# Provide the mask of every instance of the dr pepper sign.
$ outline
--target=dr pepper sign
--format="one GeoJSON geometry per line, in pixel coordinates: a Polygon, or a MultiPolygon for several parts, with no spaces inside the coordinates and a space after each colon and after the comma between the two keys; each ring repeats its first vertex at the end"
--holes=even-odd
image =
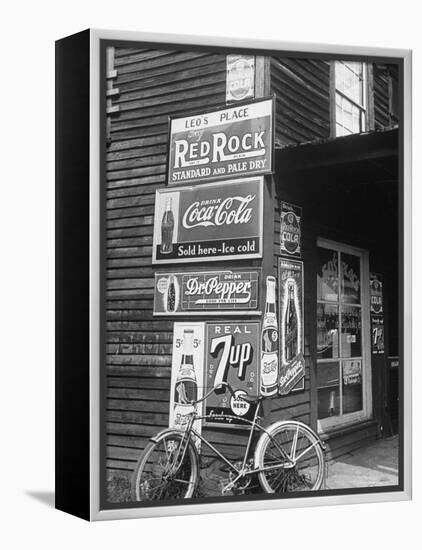
{"type": "Polygon", "coordinates": [[[248,175],[264,175],[272,172],[273,124],[273,97],[255,101],[195,115],[170,118],[170,143],[168,173],[168,185],[176,185],[219,180],[248,175]]]}

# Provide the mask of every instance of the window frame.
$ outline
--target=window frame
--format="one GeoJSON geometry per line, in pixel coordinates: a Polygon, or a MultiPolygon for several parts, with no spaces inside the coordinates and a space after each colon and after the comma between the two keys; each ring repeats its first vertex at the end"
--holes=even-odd
{"type": "Polygon", "coordinates": [[[359,109],[363,118],[362,126],[359,132],[354,132],[350,134],[344,136],[360,134],[373,129],[374,125],[373,98],[373,87],[372,64],[365,62],[360,62],[363,66],[362,76],[363,84],[363,105],[357,102],[336,88],[336,63],[347,63],[347,60],[334,60],[330,62],[330,114],[331,138],[337,138],[344,137],[337,134],[336,99],[338,94],[352,105],[359,109]]]}
{"type": "MultiPolygon", "coordinates": [[[[361,312],[362,378],[362,410],[330,417],[319,419],[317,414],[317,430],[319,434],[324,434],[328,433],[334,429],[345,427],[372,418],[373,411],[372,404],[372,383],[371,344],[370,309],[369,274],[369,254],[367,250],[362,249],[345,244],[319,237],[317,240],[317,247],[338,251],[341,253],[358,256],[360,260],[361,300],[360,306],[361,312]]],[[[341,372],[343,357],[335,359],[321,359],[320,362],[338,362],[339,366],[339,387],[341,388],[342,379],[341,372]]],[[[318,400],[317,373],[319,360],[315,360],[315,396],[318,400]]],[[[339,294],[337,302],[327,302],[317,299],[316,303],[322,303],[341,304],[340,298],[341,294],[339,285],[339,294]]],[[[341,308],[339,308],[339,335],[341,335],[341,308]]]]}

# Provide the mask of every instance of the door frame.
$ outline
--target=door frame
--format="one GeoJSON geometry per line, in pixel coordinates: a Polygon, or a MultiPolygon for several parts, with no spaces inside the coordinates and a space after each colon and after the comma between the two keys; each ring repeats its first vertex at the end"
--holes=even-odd
{"type": "MultiPolygon", "coordinates": [[[[362,348],[362,396],[363,406],[362,410],[339,417],[332,417],[320,420],[317,417],[317,427],[318,433],[323,434],[328,433],[333,430],[354,424],[371,418],[373,410],[372,405],[372,375],[371,352],[370,300],[369,255],[368,250],[360,248],[336,241],[318,237],[317,240],[317,247],[326,248],[332,250],[337,250],[344,253],[359,256],[361,260],[360,270],[361,284],[361,312],[362,326],[361,330],[362,348]]],[[[318,370],[318,359],[315,360],[316,368],[318,370]]],[[[317,386],[316,388],[316,398],[318,399],[317,386]]],[[[339,365],[343,360],[339,357],[339,365]]],[[[341,327],[339,327],[339,334],[341,334],[341,327]]]]}

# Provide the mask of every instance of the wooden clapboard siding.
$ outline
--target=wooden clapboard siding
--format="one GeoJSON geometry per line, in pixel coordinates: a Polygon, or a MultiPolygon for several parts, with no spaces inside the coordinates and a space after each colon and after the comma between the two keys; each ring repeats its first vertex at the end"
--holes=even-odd
{"type": "Polygon", "coordinates": [[[281,144],[299,143],[329,137],[330,133],[330,103],[329,80],[329,65],[326,61],[307,59],[292,59],[271,57],[271,92],[276,94],[276,140],[281,144]]]}
{"type": "MultiPolygon", "coordinates": [[[[180,52],[115,48],[114,67],[118,73],[112,84],[120,92],[112,97],[112,106],[117,110],[110,115],[109,141],[106,154],[107,170],[106,217],[107,232],[106,237],[107,298],[106,309],[107,333],[106,352],[107,370],[107,465],[110,473],[128,475],[133,469],[137,459],[151,436],[169,425],[169,409],[173,320],[153,318],[153,293],[155,268],[151,264],[155,191],[165,185],[168,138],[168,116],[200,108],[222,105],[225,99],[225,56],[202,52],[180,52]]],[[[237,434],[225,434],[219,429],[212,438],[233,453],[232,446],[245,438],[237,434]]]]}
{"type": "MultiPolygon", "coordinates": [[[[168,425],[173,327],[174,320],[153,318],[153,289],[155,268],[152,264],[152,241],[155,192],[166,184],[166,168],[168,141],[168,116],[225,104],[225,56],[216,53],[117,48],[114,55],[114,68],[118,73],[111,86],[119,92],[109,97],[111,108],[108,130],[106,200],[106,312],[107,332],[106,351],[107,373],[107,465],[110,473],[129,475],[150,437],[168,425]]],[[[322,60],[274,58],[270,58],[271,92],[276,94],[276,139],[279,146],[329,138],[330,134],[330,71],[328,63],[322,60]]],[[[269,415],[264,422],[285,419],[298,419],[316,428],[315,353],[316,294],[314,271],[315,239],[305,215],[303,229],[304,293],[305,309],[304,324],[306,373],[304,390],[271,400],[269,415]]],[[[376,127],[389,126],[388,79],[383,67],[374,67],[374,107],[376,127]]],[[[217,428],[204,428],[204,433],[230,456],[238,456],[245,444],[246,432],[237,429],[217,428]]],[[[274,257],[268,257],[276,275],[280,250],[279,199],[305,205],[300,197],[286,195],[291,192],[283,182],[277,182],[278,196],[274,206],[274,257]]],[[[339,443],[330,443],[330,453],[340,453],[361,443],[373,433],[362,431],[350,436],[339,435],[339,443]]],[[[261,261],[237,262],[239,267],[261,266],[261,261]]],[[[204,263],[202,267],[218,268],[219,263],[204,263]]]]}
{"type": "Polygon", "coordinates": [[[386,65],[374,64],[373,68],[374,102],[374,115],[375,129],[388,128],[392,126],[398,122],[392,111],[392,94],[397,95],[398,79],[397,66],[393,65],[386,65]]]}

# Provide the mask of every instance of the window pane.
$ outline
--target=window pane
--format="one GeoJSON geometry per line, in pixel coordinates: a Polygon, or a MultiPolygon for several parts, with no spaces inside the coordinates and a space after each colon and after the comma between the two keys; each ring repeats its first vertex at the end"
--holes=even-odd
{"type": "Polygon", "coordinates": [[[352,113],[353,123],[353,133],[358,133],[362,130],[361,125],[361,114],[360,110],[356,107],[354,105],[352,113]]]}
{"type": "Polygon", "coordinates": [[[343,414],[346,414],[362,410],[363,406],[362,385],[362,360],[344,360],[342,363],[342,380],[343,388],[342,386],[343,398],[343,414]]]}
{"type": "Polygon", "coordinates": [[[343,107],[343,125],[344,127],[352,132],[353,130],[353,123],[352,108],[352,104],[348,101],[343,98],[342,109],[343,107]]]}
{"type": "Polygon", "coordinates": [[[318,398],[318,418],[320,419],[340,415],[340,399],[339,376],[339,362],[332,362],[330,363],[318,363],[317,372],[317,384],[318,388],[317,392],[318,398]]]}
{"type": "Polygon", "coordinates": [[[354,99],[355,95],[355,74],[347,68],[345,68],[344,85],[344,94],[353,99],[354,99]]]}
{"type": "Polygon", "coordinates": [[[339,136],[362,132],[364,130],[365,114],[365,103],[364,96],[365,92],[364,83],[364,76],[365,64],[358,62],[335,62],[336,106],[336,135],[339,136]]]}
{"type": "Polygon", "coordinates": [[[340,137],[344,135],[345,135],[343,131],[343,127],[339,124],[337,122],[336,127],[336,137],[340,137]]]}
{"type": "Polygon", "coordinates": [[[338,286],[339,282],[338,273],[338,252],[326,248],[318,247],[318,260],[317,283],[317,299],[324,301],[338,301],[338,286]]]}
{"type": "Polygon", "coordinates": [[[343,113],[341,105],[341,100],[340,96],[337,95],[336,98],[336,123],[342,125],[343,123],[343,113]]]}
{"type": "Polygon", "coordinates": [[[344,66],[354,73],[359,76],[362,76],[363,63],[361,62],[346,62],[348,63],[344,63],[344,66]]]}
{"type": "Polygon", "coordinates": [[[361,300],[360,268],[360,259],[358,256],[342,253],[341,256],[341,298],[342,302],[352,304],[359,304],[361,300]]]}
{"type": "Polygon", "coordinates": [[[339,62],[335,62],[335,83],[336,87],[339,91],[343,91],[344,89],[343,79],[344,77],[344,67],[343,63],[339,62]]]}
{"type": "Polygon", "coordinates": [[[357,306],[351,306],[347,305],[342,307],[341,312],[341,355],[343,358],[356,357],[362,357],[361,326],[361,308],[357,306]]]}
{"type": "Polygon", "coordinates": [[[323,304],[319,303],[317,306],[317,359],[339,358],[339,325],[338,306],[334,304],[323,304]]]}

